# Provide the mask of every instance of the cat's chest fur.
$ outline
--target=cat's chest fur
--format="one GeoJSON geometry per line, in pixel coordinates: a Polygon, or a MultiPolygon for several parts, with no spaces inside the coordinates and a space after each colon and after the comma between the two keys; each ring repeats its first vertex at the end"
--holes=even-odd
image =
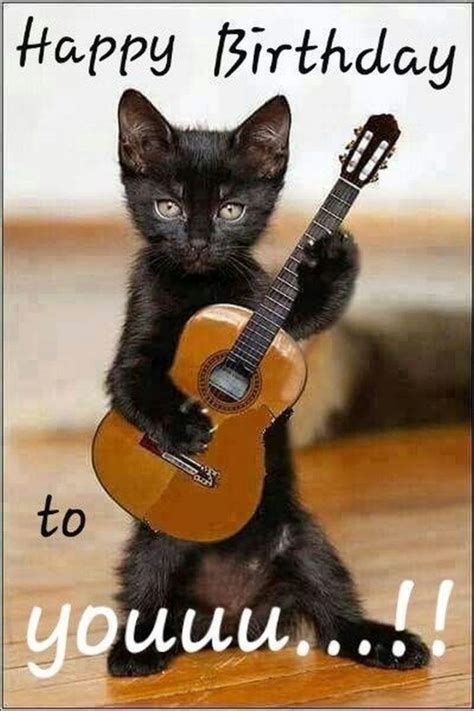
{"type": "Polygon", "coordinates": [[[187,321],[197,312],[204,308],[217,304],[231,304],[254,310],[260,302],[270,282],[270,278],[260,267],[256,267],[254,273],[246,275],[245,279],[236,275],[234,279],[210,278],[196,282],[184,280],[173,284],[158,282],[155,286],[155,313],[171,322],[179,332],[183,329],[187,321]]]}

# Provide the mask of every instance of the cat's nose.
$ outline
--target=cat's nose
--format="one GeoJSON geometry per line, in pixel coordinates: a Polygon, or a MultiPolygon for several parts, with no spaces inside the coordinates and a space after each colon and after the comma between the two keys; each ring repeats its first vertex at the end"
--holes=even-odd
{"type": "Polygon", "coordinates": [[[194,240],[190,242],[190,250],[193,255],[193,256],[198,257],[205,249],[207,245],[206,241],[204,240],[194,240]]]}

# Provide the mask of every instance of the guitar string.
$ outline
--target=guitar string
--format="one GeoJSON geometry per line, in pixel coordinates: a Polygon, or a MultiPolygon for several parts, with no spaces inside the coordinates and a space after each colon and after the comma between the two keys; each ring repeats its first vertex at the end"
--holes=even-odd
{"type": "Polygon", "coordinates": [[[241,366],[250,375],[252,374],[267,351],[290,311],[298,292],[298,272],[290,267],[295,261],[299,267],[303,257],[302,253],[308,240],[318,241],[327,234],[332,234],[342,221],[352,205],[359,192],[358,188],[340,177],[316,215],[273,281],[261,304],[257,307],[226,358],[228,365],[241,366]],[[265,310],[266,314],[261,313],[261,309],[265,310]]]}
{"type": "MultiPolygon", "coordinates": [[[[296,257],[296,250],[303,249],[302,239],[296,246],[294,251],[278,274],[266,295],[261,306],[279,319],[280,323],[266,317],[257,309],[244,332],[244,338],[235,344],[232,350],[237,356],[237,363],[230,353],[228,359],[230,363],[238,364],[238,360],[245,359],[248,349],[252,349],[260,354],[260,359],[264,356],[282,323],[288,314],[298,290],[297,285],[297,273],[288,266],[291,259],[299,264],[302,258],[296,257]],[[262,316],[271,324],[272,328],[265,327],[266,334],[262,334],[260,329],[263,325],[261,321],[262,316]],[[294,283],[290,283],[282,278],[282,271],[287,271],[294,278],[294,283]],[[285,304],[275,299],[276,293],[283,296],[289,303],[285,304]],[[266,302],[267,298],[276,304],[272,309],[266,302]],[[255,349],[255,343],[262,346],[262,350],[255,349]],[[290,288],[290,292],[285,291],[285,287],[290,288]],[[277,283],[283,288],[278,288],[277,283]]],[[[330,216],[336,221],[330,226],[331,234],[347,213],[349,207],[356,197],[358,190],[355,186],[351,189],[342,184],[338,181],[323,205],[325,211],[334,213],[330,216]],[[334,211],[339,210],[341,205],[344,206],[335,219],[334,211]],[[335,191],[342,186],[342,195],[335,191]],[[335,202],[331,202],[334,198],[335,202]]],[[[310,227],[306,237],[316,240],[322,237],[310,227]]],[[[258,365],[255,355],[252,359],[252,370],[258,365]]],[[[322,207],[316,217],[321,217],[322,207]]],[[[314,218],[311,224],[320,222],[314,218]]],[[[246,366],[250,365],[249,361],[245,361],[246,366]]],[[[330,224],[327,217],[325,223],[330,224]]],[[[244,370],[249,371],[248,366],[244,370]]]]}

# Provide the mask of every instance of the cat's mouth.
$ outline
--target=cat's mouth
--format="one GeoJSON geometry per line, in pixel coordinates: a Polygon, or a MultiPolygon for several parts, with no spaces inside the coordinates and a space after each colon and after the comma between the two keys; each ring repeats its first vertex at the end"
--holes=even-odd
{"type": "Polygon", "coordinates": [[[212,270],[215,265],[214,264],[211,256],[206,249],[198,254],[186,254],[183,259],[183,266],[188,273],[196,273],[201,274],[212,270]]]}
{"type": "Polygon", "coordinates": [[[213,266],[209,260],[199,259],[195,259],[191,261],[186,261],[184,265],[187,272],[190,273],[202,274],[212,270],[213,266]]]}

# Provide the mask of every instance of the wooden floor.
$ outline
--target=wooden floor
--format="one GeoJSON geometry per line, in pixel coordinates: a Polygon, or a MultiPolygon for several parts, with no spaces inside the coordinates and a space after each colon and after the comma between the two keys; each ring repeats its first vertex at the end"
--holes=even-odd
{"type": "MultiPolygon", "coordinates": [[[[329,444],[297,456],[303,499],[319,516],[354,573],[371,616],[393,622],[398,589],[402,579],[411,578],[416,582],[408,612],[408,626],[422,634],[429,645],[435,637],[434,618],[439,583],[446,577],[455,580],[443,638],[448,651],[427,670],[400,673],[370,669],[314,651],[301,658],[290,648],[278,653],[258,652],[246,656],[238,651],[201,653],[179,658],[163,675],[143,679],[113,680],[106,677],[105,656],[82,657],[76,649],[74,635],[78,618],[87,604],[112,605],[113,567],[128,527],[127,517],[103,494],[92,474],[89,458],[90,434],[15,439],[7,443],[6,534],[5,705],[30,707],[153,706],[336,706],[403,707],[426,706],[446,707],[470,705],[470,643],[468,430],[454,428],[396,434],[329,444]],[[27,669],[27,661],[52,661],[52,650],[35,656],[25,645],[26,623],[33,605],[42,606],[44,617],[40,629],[46,637],[56,622],[61,604],[72,603],[72,620],[65,664],[55,677],[40,682],[27,669]],[[40,537],[38,515],[47,493],[52,493],[55,508],[81,507],[87,514],[86,528],[78,538],[40,537]]],[[[101,638],[98,627],[89,640],[101,638]]]]}

